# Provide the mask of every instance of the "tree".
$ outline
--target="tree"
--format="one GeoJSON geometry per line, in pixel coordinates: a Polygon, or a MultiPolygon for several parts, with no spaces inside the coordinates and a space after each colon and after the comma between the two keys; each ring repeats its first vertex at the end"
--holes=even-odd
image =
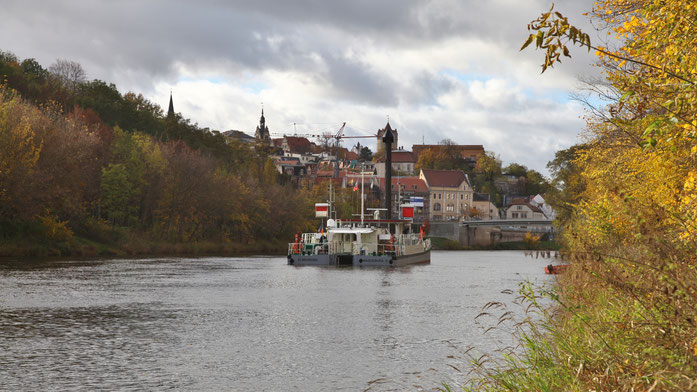
{"type": "Polygon", "coordinates": [[[471,168],[467,161],[463,158],[455,143],[449,139],[444,139],[440,141],[438,146],[426,149],[420,153],[416,166],[417,169],[455,170],[460,170],[469,171],[471,168]]]}
{"type": "Polygon", "coordinates": [[[369,147],[365,146],[362,146],[360,150],[359,159],[359,160],[364,161],[371,161],[373,157],[373,154],[369,147]]]}
{"type": "Polygon", "coordinates": [[[540,173],[534,170],[530,169],[525,174],[526,179],[525,188],[525,194],[530,195],[545,194],[549,188],[551,186],[545,177],[540,173]]]}
{"type": "Polygon", "coordinates": [[[584,145],[575,145],[567,149],[555,152],[555,158],[546,165],[552,176],[551,184],[546,199],[554,209],[556,213],[556,218],[562,228],[568,224],[571,218],[574,208],[578,206],[582,194],[585,189],[585,184],[581,174],[581,168],[578,163],[582,153],[588,148],[584,145]]]}
{"type": "MultiPolygon", "coordinates": [[[[557,292],[564,311],[545,326],[553,326],[550,335],[560,338],[548,347],[566,347],[559,356],[551,351],[535,352],[535,358],[543,356],[562,369],[554,373],[571,375],[566,382],[578,390],[594,389],[621,390],[639,389],[670,390],[688,390],[694,387],[695,370],[697,303],[695,256],[697,252],[697,110],[697,23],[697,8],[692,0],[601,0],[590,14],[593,23],[615,38],[614,49],[591,43],[589,35],[571,24],[562,14],[551,9],[529,25],[531,33],[522,48],[531,44],[544,51],[543,72],[570,53],[569,46],[577,45],[594,51],[607,82],[611,100],[602,112],[596,111],[588,115],[585,133],[587,141],[583,146],[561,152],[551,164],[561,202],[569,208],[563,237],[573,260],[569,279],[563,279],[557,292]]],[[[541,375],[532,368],[531,380],[541,375]]]]}
{"type": "Polygon", "coordinates": [[[106,168],[102,169],[101,184],[101,209],[104,216],[116,225],[128,225],[129,221],[135,220],[136,210],[133,203],[134,195],[134,187],[128,178],[128,173],[125,165],[121,164],[111,164],[106,168]]]}
{"type": "Polygon", "coordinates": [[[62,81],[67,88],[72,91],[75,92],[82,83],[86,81],[86,73],[80,64],[74,61],[63,59],[59,59],[49,67],[50,74],[62,81]]]}
{"type": "Polygon", "coordinates": [[[511,175],[517,177],[525,177],[528,171],[527,167],[523,165],[516,163],[511,163],[502,170],[504,174],[511,175]]]}

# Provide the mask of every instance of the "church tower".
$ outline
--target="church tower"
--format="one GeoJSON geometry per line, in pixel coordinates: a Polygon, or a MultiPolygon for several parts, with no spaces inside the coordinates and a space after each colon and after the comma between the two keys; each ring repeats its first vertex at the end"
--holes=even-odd
{"type": "Polygon", "coordinates": [[[169,109],[168,107],[167,118],[170,119],[171,119],[175,117],[175,114],[173,106],[172,92],[170,92],[169,109]]]}
{"type": "Polygon", "coordinates": [[[263,108],[262,109],[261,114],[260,121],[259,125],[256,127],[255,138],[258,141],[263,141],[270,142],[270,137],[269,130],[265,123],[265,120],[263,108]]]}
{"type": "Polygon", "coordinates": [[[388,119],[388,121],[385,128],[378,130],[377,137],[377,150],[376,154],[380,154],[385,153],[385,144],[382,139],[389,128],[394,137],[394,141],[392,145],[393,150],[398,148],[398,133],[396,129],[392,129],[388,119]]]}

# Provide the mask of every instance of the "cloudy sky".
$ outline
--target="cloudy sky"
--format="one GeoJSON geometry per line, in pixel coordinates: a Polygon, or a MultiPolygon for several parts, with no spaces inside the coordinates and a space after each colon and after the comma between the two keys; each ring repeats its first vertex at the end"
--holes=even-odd
{"type": "MultiPolygon", "coordinates": [[[[557,150],[574,144],[583,125],[583,107],[568,96],[578,85],[578,76],[593,75],[592,58],[579,48],[572,52],[575,57],[540,76],[541,52],[518,50],[527,35],[526,24],[551,6],[549,0],[235,0],[174,1],[162,0],[56,0],[48,1],[4,0],[0,39],[0,50],[13,52],[22,59],[34,57],[46,67],[59,58],[80,62],[90,78],[115,83],[122,92],[135,91],[166,108],[171,88],[176,111],[205,127],[221,131],[235,129],[253,134],[263,102],[267,123],[272,133],[318,133],[337,130],[345,120],[347,135],[372,135],[389,120],[399,132],[399,144],[407,149],[418,143],[434,144],[447,137],[460,144],[480,144],[499,155],[505,164],[515,161],[546,173],[545,166],[557,150]]],[[[593,6],[591,0],[556,0],[556,7],[579,26],[588,26],[582,14],[593,6]]],[[[374,140],[366,144],[374,150],[374,140]]]]}

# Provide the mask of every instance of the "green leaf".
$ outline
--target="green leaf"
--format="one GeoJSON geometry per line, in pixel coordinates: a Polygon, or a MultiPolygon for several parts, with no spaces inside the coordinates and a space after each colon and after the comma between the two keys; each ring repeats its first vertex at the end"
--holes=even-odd
{"type": "Polygon", "coordinates": [[[643,136],[644,137],[648,136],[651,132],[660,126],[663,122],[663,120],[659,119],[655,120],[644,130],[642,137],[643,136]]]}
{"type": "Polygon", "coordinates": [[[619,100],[619,102],[621,102],[630,97],[635,94],[634,93],[633,91],[628,91],[624,93],[619,100]]]}

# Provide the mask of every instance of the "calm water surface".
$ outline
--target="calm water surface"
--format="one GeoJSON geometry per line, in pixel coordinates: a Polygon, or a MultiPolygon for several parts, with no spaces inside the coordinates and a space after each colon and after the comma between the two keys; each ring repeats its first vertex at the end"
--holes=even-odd
{"type": "Polygon", "coordinates": [[[296,391],[433,389],[443,381],[463,379],[462,375],[449,366],[470,345],[482,352],[495,350],[491,332],[485,335],[481,324],[474,319],[487,302],[495,300],[511,303],[515,296],[501,293],[506,288],[517,292],[519,282],[526,280],[541,285],[552,281],[542,270],[549,260],[525,258],[522,252],[432,252],[432,264],[394,269],[287,267],[285,257],[123,259],[86,261],[0,262],[0,390],[231,390],[296,391]]]}

